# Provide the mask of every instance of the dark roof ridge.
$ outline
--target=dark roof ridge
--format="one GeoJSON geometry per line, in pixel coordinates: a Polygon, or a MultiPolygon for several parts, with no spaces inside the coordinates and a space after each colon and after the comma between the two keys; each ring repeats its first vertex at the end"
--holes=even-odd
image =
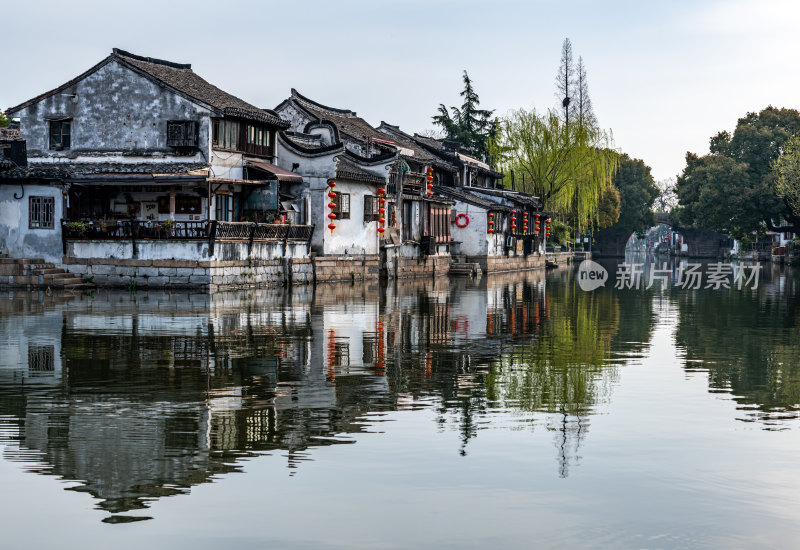
{"type": "Polygon", "coordinates": [[[291,88],[291,92],[292,98],[305,102],[316,108],[329,111],[336,114],[347,116],[357,116],[357,113],[348,109],[343,109],[331,107],[317,102],[299,93],[295,88],[291,88]]]}
{"type": "Polygon", "coordinates": [[[345,154],[358,162],[367,165],[371,165],[383,163],[389,160],[396,159],[399,155],[399,151],[395,150],[375,157],[365,157],[346,149],[345,154]]]}
{"type": "Polygon", "coordinates": [[[142,56],[137,55],[118,48],[112,48],[112,54],[150,63],[168,66],[176,69],[191,70],[191,64],[182,63],[178,63],[166,60],[142,56]]]}
{"type": "Polygon", "coordinates": [[[282,131],[278,133],[279,140],[280,138],[287,147],[291,149],[296,153],[307,155],[320,155],[334,152],[345,151],[344,145],[341,142],[326,146],[316,147],[309,147],[302,145],[291,139],[291,138],[286,132],[282,131]]]}
{"type": "Polygon", "coordinates": [[[43,93],[6,110],[6,114],[11,114],[51,96],[56,94],[72,86],[95,72],[114,59],[113,53],[76,77],[61,85],[49,91],[43,93]]]}

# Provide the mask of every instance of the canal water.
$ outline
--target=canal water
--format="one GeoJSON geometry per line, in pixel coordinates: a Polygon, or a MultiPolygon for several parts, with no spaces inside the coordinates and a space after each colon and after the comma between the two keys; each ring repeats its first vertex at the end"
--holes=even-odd
{"type": "MultiPolygon", "coordinates": [[[[797,548],[800,530],[800,279],[789,267],[765,266],[756,285],[693,289],[677,287],[681,266],[649,288],[609,284],[590,292],[581,290],[574,268],[467,279],[304,287],[215,294],[97,291],[87,296],[8,291],[0,296],[0,547],[10,550],[48,548],[278,548],[297,549],[482,548],[797,548]]],[[[607,265],[612,280],[619,266],[607,265]]]]}

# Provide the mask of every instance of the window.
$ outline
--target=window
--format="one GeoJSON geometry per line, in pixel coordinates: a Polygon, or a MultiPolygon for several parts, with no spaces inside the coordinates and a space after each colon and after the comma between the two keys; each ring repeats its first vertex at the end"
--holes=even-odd
{"type": "Polygon", "coordinates": [[[31,196],[29,199],[29,228],[34,229],[54,229],[54,205],[55,201],[54,197],[31,196]]]}
{"type": "Polygon", "coordinates": [[[172,147],[196,147],[198,139],[197,132],[197,125],[195,121],[168,121],[167,126],[167,146],[172,147]]]}
{"type": "Polygon", "coordinates": [[[405,241],[413,239],[413,227],[414,215],[413,208],[414,206],[412,201],[404,201],[402,204],[403,208],[402,231],[403,240],[405,241]]]}
{"type": "Polygon", "coordinates": [[[239,122],[223,119],[215,119],[213,123],[213,131],[212,144],[222,149],[241,150],[241,138],[240,134],[241,130],[241,126],[239,122]]]}
{"type": "Polygon", "coordinates": [[[428,227],[429,235],[435,238],[435,242],[444,243],[449,242],[450,232],[450,209],[433,205],[429,203],[428,208],[428,227]]]}
{"type": "Polygon", "coordinates": [[[380,202],[378,197],[370,195],[364,195],[364,222],[378,221],[380,217],[379,212],[380,202]]]}
{"type": "Polygon", "coordinates": [[[69,149],[71,145],[71,120],[62,120],[58,121],[50,121],[50,149],[55,150],[60,150],[69,149]]]}
{"type": "Polygon", "coordinates": [[[336,197],[333,201],[337,206],[331,211],[337,215],[337,219],[350,219],[350,194],[338,193],[337,191],[336,197]]]}
{"type": "Polygon", "coordinates": [[[42,346],[29,344],[28,351],[28,370],[31,375],[43,374],[46,375],[54,372],[54,345],[48,345],[42,346]]]}
{"type": "Polygon", "coordinates": [[[222,194],[215,194],[216,212],[215,220],[223,221],[233,221],[234,214],[233,209],[234,202],[232,195],[222,194]]]}

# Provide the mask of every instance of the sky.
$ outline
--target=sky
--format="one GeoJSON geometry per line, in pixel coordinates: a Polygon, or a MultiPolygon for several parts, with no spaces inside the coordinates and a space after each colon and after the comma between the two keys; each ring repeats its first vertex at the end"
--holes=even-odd
{"type": "Polygon", "coordinates": [[[800,109],[800,3],[795,0],[684,0],[640,1],[396,0],[274,1],[138,0],[134,2],[75,0],[70,2],[2,0],[2,20],[5,68],[0,75],[0,108],[4,110],[70,80],[103,59],[116,47],[140,55],[192,64],[193,70],[215,85],[259,107],[273,108],[289,95],[291,88],[323,104],[354,110],[374,126],[385,120],[409,132],[430,130],[438,104],[461,105],[462,72],[467,69],[483,107],[501,116],[516,108],[544,110],[557,106],[555,81],[563,38],[571,39],[575,55],[582,57],[587,70],[590,96],[600,125],[613,131],[616,148],[649,164],[656,181],[681,174],[687,151],[706,154],[710,137],[723,130],[733,131],[738,118],[769,105],[800,109]]]}

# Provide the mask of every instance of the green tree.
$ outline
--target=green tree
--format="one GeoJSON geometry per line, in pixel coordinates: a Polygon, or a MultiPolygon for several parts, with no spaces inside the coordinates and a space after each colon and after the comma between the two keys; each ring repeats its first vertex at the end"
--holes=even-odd
{"type": "Polygon", "coordinates": [[[621,211],[621,197],[617,188],[612,185],[606,188],[601,195],[598,207],[597,220],[597,227],[602,229],[613,226],[619,219],[621,211]]]}
{"type": "Polygon", "coordinates": [[[794,136],[787,141],[780,156],[773,163],[773,170],[776,176],[776,187],[777,195],[786,202],[791,211],[794,216],[800,216],[800,136],[794,136]]]}
{"type": "Polygon", "coordinates": [[[620,195],[620,213],[617,222],[604,231],[610,234],[627,237],[634,233],[641,234],[648,228],[655,224],[655,218],[652,208],[653,204],[659,193],[651,174],[651,169],[642,160],[630,158],[627,154],[623,154],[619,161],[619,167],[614,176],[613,183],[620,195]]]}
{"type": "Polygon", "coordinates": [[[496,122],[492,120],[493,110],[479,109],[480,102],[479,97],[472,86],[472,82],[465,69],[463,74],[464,88],[460,94],[463,99],[463,103],[460,109],[454,106],[448,109],[444,104],[440,104],[437,115],[432,116],[434,124],[442,128],[446,139],[457,142],[463,146],[471,149],[482,156],[486,153],[486,141],[493,136],[497,128],[496,122]]]}
{"type": "Polygon", "coordinates": [[[8,126],[10,122],[10,120],[4,113],[0,111],[0,128],[4,128],[8,126]]]}
{"type": "Polygon", "coordinates": [[[770,106],[758,113],[752,112],[739,119],[734,133],[721,132],[710,139],[710,154],[702,157],[687,153],[687,165],[679,179],[677,188],[683,222],[699,227],[721,231],[726,230],[736,237],[765,230],[800,232],[800,218],[792,209],[790,199],[779,194],[777,185],[778,177],[772,168],[789,138],[800,131],[800,112],[793,109],[781,109],[770,106]],[[704,211],[712,196],[723,201],[716,205],[712,217],[704,211]]]}
{"type": "Polygon", "coordinates": [[[545,114],[520,109],[512,112],[503,124],[503,139],[508,152],[507,168],[514,169],[518,183],[518,189],[538,196],[547,211],[564,216],[571,216],[578,221],[596,217],[599,202],[604,189],[609,186],[617,167],[618,155],[613,149],[613,141],[610,133],[594,126],[566,125],[555,111],[550,111],[545,114]]]}
{"type": "Polygon", "coordinates": [[[752,185],[747,163],[738,162],[727,156],[713,154],[700,157],[687,152],[687,165],[682,174],[677,180],[676,191],[682,206],[678,213],[678,221],[683,224],[730,234],[739,239],[760,226],[761,213],[751,208],[751,204],[758,200],[758,189],[752,185]]]}

